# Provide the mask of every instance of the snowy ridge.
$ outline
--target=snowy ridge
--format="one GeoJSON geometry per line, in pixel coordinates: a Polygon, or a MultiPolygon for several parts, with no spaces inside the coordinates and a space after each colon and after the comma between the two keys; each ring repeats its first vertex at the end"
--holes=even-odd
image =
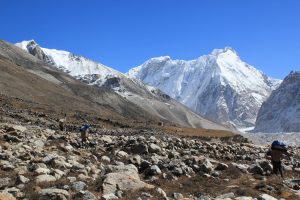
{"type": "MultiPolygon", "coordinates": [[[[48,57],[54,61],[54,65],[60,69],[79,79],[82,79],[86,81],[90,84],[96,84],[101,86],[109,79],[116,77],[121,77],[125,75],[117,71],[102,64],[93,61],[88,59],[81,56],[74,55],[74,54],[66,51],[53,49],[41,48],[40,48],[48,57]]],[[[14,44],[21,48],[30,53],[31,49],[33,49],[40,46],[34,40],[30,40],[14,44]]]]}
{"type": "Polygon", "coordinates": [[[168,56],[153,58],[147,61],[143,64],[130,70],[127,75],[140,79],[145,83],[151,85],[160,89],[164,92],[195,111],[213,120],[226,124],[233,124],[239,127],[246,127],[254,125],[257,113],[260,106],[266,99],[274,88],[281,82],[270,78],[241,60],[234,49],[227,47],[226,48],[213,50],[211,54],[202,56],[195,60],[186,61],[184,60],[173,60],[168,56]]]}

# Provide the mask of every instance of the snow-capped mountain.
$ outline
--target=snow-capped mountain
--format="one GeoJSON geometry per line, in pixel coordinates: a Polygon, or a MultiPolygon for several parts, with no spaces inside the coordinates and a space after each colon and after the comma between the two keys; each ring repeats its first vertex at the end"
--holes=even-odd
{"type": "Polygon", "coordinates": [[[124,76],[119,72],[102,64],[93,61],[88,59],[81,56],[74,55],[74,54],[66,51],[60,50],[43,48],[38,45],[33,39],[29,41],[25,41],[14,44],[17,46],[25,50],[31,54],[42,60],[47,63],[53,65],[67,73],[79,79],[84,80],[90,84],[96,84],[101,87],[107,80],[124,76]]]}
{"type": "Polygon", "coordinates": [[[268,99],[262,105],[259,111],[257,118],[256,125],[254,131],[257,132],[278,133],[279,132],[300,132],[300,74],[300,70],[295,72],[291,72],[283,81],[277,89],[273,91],[268,99]]]}
{"type": "Polygon", "coordinates": [[[268,77],[264,74],[241,60],[234,49],[227,47],[226,48],[213,50],[211,54],[202,56],[197,59],[188,61],[182,60],[173,60],[168,56],[153,58],[147,61],[143,64],[130,70],[127,75],[140,79],[145,83],[158,88],[175,99],[184,104],[196,112],[212,120],[226,124],[232,124],[239,128],[254,126],[257,114],[260,107],[280,81],[268,77]]]}
{"type": "Polygon", "coordinates": [[[25,41],[15,44],[17,46],[29,53],[33,55],[44,63],[49,64],[63,71],[87,84],[97,86],[106,89],[111,89],[120,96],[109,105],[120,111],[124,115],[128,114],[124,110],[128,109],[129,112],[133,107],[137,108],[133,110],[140,112],[139,115],[144,115],[146,119],[153,119],[178,124],[182,126],[196,127],[209,129],[228,130],[228,128],[206,119],[196,114],[186,107],[177,102],[161,91],[159,89],[146,85],[141,81],[127,76],[111,68],[83,57],[75,55],[69,52],[60,50],[43,48],[38,45],[33,39],[29,41],[25,41]],[[124,101],[128,102],[127,106],[131,105],[131,108],[124,108],[124,101]]]}

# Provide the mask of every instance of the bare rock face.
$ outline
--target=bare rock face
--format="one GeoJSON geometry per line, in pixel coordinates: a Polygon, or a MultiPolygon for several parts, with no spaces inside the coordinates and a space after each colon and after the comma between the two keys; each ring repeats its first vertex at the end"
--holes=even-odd
{"type": "Polygon", "coordinates": [[[27,44],[27,46],[28,52],[36,57],[41,60],[48,64],[54,65],[55,64],[52,58],[46,55],[38,44],[33,40],[31,41],[27,44]]]}
{"type": "Polygon", "coordinates": [[[273,91],[271,95],[266,102],[263,103],[258,115],[254,132],[265,132],[269,133],[284,132],[300,132],[300,125],[299,121],[300,117],[300,71],[295,71],[297,72],[292,72],[285,78],[281,84],[277,89],[273,91]]]}

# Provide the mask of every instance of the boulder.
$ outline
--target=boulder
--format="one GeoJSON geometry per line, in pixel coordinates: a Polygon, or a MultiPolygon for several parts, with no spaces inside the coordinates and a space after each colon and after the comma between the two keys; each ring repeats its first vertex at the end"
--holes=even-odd
{"type": "Polygon", "coordinates": [[[4,192],[0,192],[0,200],[16,200],[16,198],[12,195],[9,193],[4,192]]]}
{"type": "Polygon", "coordinates": [[[111,160],[110,159],[108,156],[102,156],[101,159],[102,162],[105,163],[110,163],[111,160]]]}
{"type": "Polygon", "coordinates": [[[261,196],[260,194],[259,200],[277,200],[277,198],[275,198],[267,194],[262,194],[261,196]]]}
{"type": "Polygon", "coordinates": [[[102,186],[104,195],[107,194],[113,193],[114,194],[117,190],[126,191],[131,191],[144,188],[153,188],[153,186],[148,184],[141,181],[139,177],[137,168],[133,165],[131,164],[129,165],[114,166],[110,166],[105,170],[109,173],[104,176],[103,186],[102,184],[102,186]]]}
{"type": "Polygon", "coordinates": [[[50,175],[42,174],[44,175],[40,175],[36,177],[36,183],[37,183],[52,182],[57,180],[54,176],[50,175]]]}
{"type": "Polygon", "coordinates": [[[129,161],[132,165],[133,164],[137,166],[140,166],[141,164],[141,156],[137,155],[133,155],[135,156],[131,156],[129,159],[129,161]]]}
{"type": "Polygon", "coordinates": [[[115,194],[111,193],[107,194],[102,195],[102,196],[101,200],[114,200],[119,199],[115,194]]]}
{"type": "Polygon", "coordinates": [[[255,174],[263,175],[264,172],[262,167],[261,167],[257,164],[254,164],[250,165],[248,169],[247,168],[248,172],[255,174]]]}
{"type": "Polygon", "coordinates": [[[204,159],[199,166],[199,170],[202,172],[207,173],[211,173],[213,170],[213,166],[209,160],[208,159],[204,159]]]}
{"type": "Polygon", "coordinates": [[[78,191],[80,191],[85,190],[87,186],[85,182],[81,181],[75,181],[77,182],[73,182],[71,186],[73,190],[78,191]]]}
{"type": "MultiPolygon", "coordinates": [[[[59,197],[63,196],[65,200],[66,199],[70,196],[70,195],[68,191],[62,189],[50,188],[46,188],[48,189],[43,189],[37,193],[41,196],[45,196],[57,199],[58,199],[60,198],[56,198],[54,197],[59,197]]],[[[62,199],[61,197],[60,199],[62,199]]]]}
{"type": "Polygon", "coordinates": [[[139,155],[143,154],[147,154],[148,152],[148,146],[144,144],[136,144],[131,147],[131,152],[134,154],[141,154],[139,155]]]}
{"type": "Polygon", "coordinates": [[[160,153],[161,152],[161,148],[157,145],[153,143],[152,142],[149,146],[149,152],[152,153],[160,153]]]}
{"type": "Polygon", "coordinates": [[[0,189],[2,189],[6,187],[12,186],[13,184],[12,180],[9,178],[0,178],[0,189]]]}
{"type": "Polygon", "coordinates": [[[81,191],[77,193],[76,192],[74,199],[77,200],[97,200],[98,198],[92,193],[88,191],[81,191]]]}
{"type": "Polygon", "coordinates": [[[218,163],[216,167],[215,166],[215,170],[221,170],[219,171],[226,170],[228,167],[228,165],[224,163],[218,163]]]}

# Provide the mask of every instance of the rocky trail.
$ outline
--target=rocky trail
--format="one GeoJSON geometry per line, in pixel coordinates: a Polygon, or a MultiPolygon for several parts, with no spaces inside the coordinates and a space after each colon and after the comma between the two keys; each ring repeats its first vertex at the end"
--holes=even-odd
{"type": "Polygon", "coordinates": [[[176,199],[207,200],[211,199],[226,200],[234,199],[239,200],[262,199],[266,200],[281,199],[300,199],[300,169],[299,148],[289,147],[289,152],[293,154],[293,159],[284,160],[285,173],[285,181],[270,173],[272,168],[269,161],[264,159],[267,147],[259,146],[246,142],[242,143],[231,139],[221,139],[186,137],[173,136],[154,129],[145,130],[125,128],[105,129],[98,129],[92,130],[87,147],[81,147],[80,135],[77,131],[69,132],[62,132],[37,125],[10,123],[0,123],[0,199],[79,199],[89,200],[96,199],[176,199]]]}

